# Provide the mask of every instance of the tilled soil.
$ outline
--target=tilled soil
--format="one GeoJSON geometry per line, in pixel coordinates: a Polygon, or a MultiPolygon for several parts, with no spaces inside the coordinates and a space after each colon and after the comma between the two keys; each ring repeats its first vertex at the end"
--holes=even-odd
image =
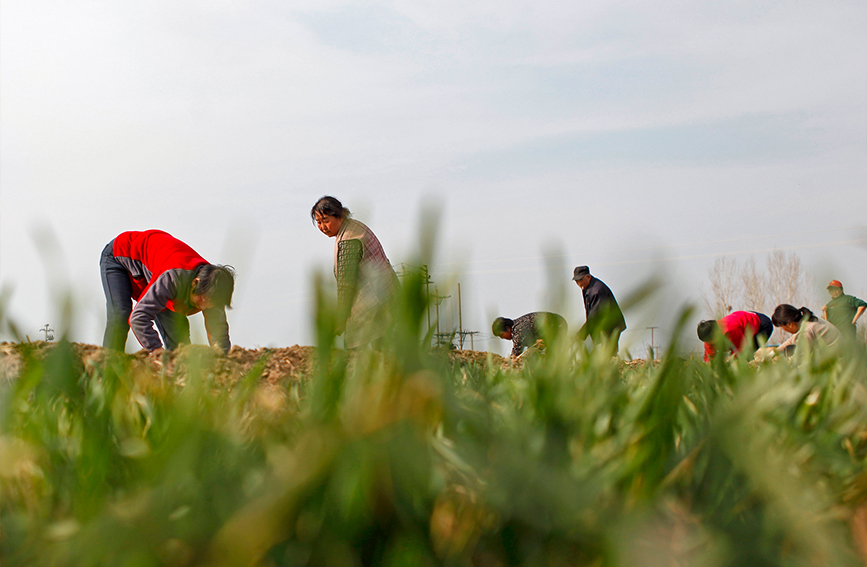
{"type": "MultiPolygon", "coordinates": [[[[184,371],[178,368],[178,363],[190,357],[209,357],[213,359],[211,366],[216,383],[229,385],[236,382],[253,370],[255,366],[264,360],[264,367],[261,372],[260,381],[272,385],[303,381],[309,377],[312,372],[315,347],[294,345],[290,347],[246,349],[235,345],[227,354],[222,354],[206,346],[198,345],[184,345],[176,350],[163,353],[162,357],[156,358],[143,351],[130,355],[125,355],[133,365],[143,370],[149,365],[156,371],[161,363],[166,373],[183,381],[184,371]]],[[[22,350],[32,349],[37,358],[43,358],[56,346],[55,342],[36,341],[28,343],[0,343],[0,380],[12,380],[19,376],[23,368],[22,350]]],[[[496,354],[467,350],[453,350],[448,353],[449,358],[463,365],[486,366],[490,363],[499,368],[509,368],[509,360],[496,354]]],[[[73,350],[85,368],[96,366],[105,362],[110,356],[119,356],[93,344],[72,343],[73,350]]]]}

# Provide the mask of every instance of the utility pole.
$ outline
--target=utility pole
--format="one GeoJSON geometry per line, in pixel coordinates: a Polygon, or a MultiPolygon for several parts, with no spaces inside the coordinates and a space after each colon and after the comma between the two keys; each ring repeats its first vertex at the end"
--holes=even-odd
{"type": "Polygon", "coordinates": [[[427,324],[429,330],[431,326],[429,298],[430,298],[430,288],[431,280],[428,269],[428,265],[425,264],[420,267],[426,290],[426,294],[428,298],[427,317],[427,324]]]}
{"type": "Polygon", "coordinates": [[[440,296],[438,293],[438,289],[435,285],[435,290],[432,299],[434,300],[436,309],[436,338],[437,346],[440,346],[441,340],[440,326],[439,307],[440,303],[445,299],[452,297],[450,296],[440,296]]]}
{"type": "Polygon", "coordinates": [[[402,279],[406,277],[413,270],[418,269],[424,283],[426,290],[426,295],[428,300],[427,315],[427,325],[428,331],[431,327],[431,323],[430,300],[431,302],[430,288],[431,280],[429,272],[428,265],[414,266],[401,263],[401,269],[398,277],[402,279]]]}
{"type": "Polygon", "coordinates": [[[459,339],[460,349],[463,350],[463,346],[464,338],[462,324],[462,313],[461,290],[460,283],[457,284],[458,304],[458,309],[459,331],[459,339]]]}
{"type": "Polygon", "coordinates": [[[50,324],[45,324],[44,327],[40,328],[39,331],[45,333],[45,339],[46,341],[50,341],[54,340],[54,330],[50,328],[50,324]]]}
{"type": "Polygon", "coordinates": [[[473,337],[479,331],[465,331],[462,327],[462,304],[460,283],[457,284],[458,302],[458,311],[459,327],[458,332],[460,348],[462,351],[464,348],[464,341],[466,336],[470,337],[471,346],[470,350],[474,350],[473,337]]]}
{"type": "Polygon", "coordinates": [[[657,348],[659,348],[655,345],[654,336],[654,330],[660,327],[657,326],[653,326],[649,327],[645,327],[651,331],[651,340],[649,354],[649,360],[652,361],[655,359],[655,353],[657,348]]]}

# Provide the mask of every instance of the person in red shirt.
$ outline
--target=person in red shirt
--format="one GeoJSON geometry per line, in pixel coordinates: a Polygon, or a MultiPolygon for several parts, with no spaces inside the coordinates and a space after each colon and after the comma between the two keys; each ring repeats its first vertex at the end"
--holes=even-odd
{"type": "Polygon", "coordinates": [[[107,321],[103,344],[105,348],[123,351],[130,328],[144,349],[159,353],[164,347],[172,350],[180,344],[190,342],[189,315],[202,311],[210,344],[227,351],[231,346],[225,309],[230,308],[234,285],[234,271],[232,267],[210,264],[185,243],[160,230],[123,232],[104,247],[100,262],[100,272],[107,305],[107,321]]]}
{"type": "Polygon", "coordinates": [[[704,361],[710,361],[716,353],[716,342],[721,335],[725,337],[727,349],[734,354],[738,353],[742,350],[746,336],[752,336],[754,350],[758,348],[760,338],[767,342],[774,329],[771,319],[766,315],[757,312],[735,311],[719,320],[705,320],[700,322],[697,328],[698,338],[705,343],[704,361]]]}

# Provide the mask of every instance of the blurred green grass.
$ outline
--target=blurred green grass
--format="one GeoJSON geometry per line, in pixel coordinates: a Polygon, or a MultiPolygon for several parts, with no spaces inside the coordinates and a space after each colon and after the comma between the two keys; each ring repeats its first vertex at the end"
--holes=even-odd
{"type": "Polygon", "coordinates": [[[406,277],[394,316],[396,330],[382,350],[349,354],[334,347],[334,306],[319,281],[316,361],[308,381],[270,390],[260,387],[266,358],[231,384],[220,376],[221,356],[207,347],[183,347],[173,367],[158,368],[137,357],[117,354],[85,359],[64,339],[48,350],[26,342],[10,346],[22,364],[0,378],[0,547],[3,566],[45,566],[546,565],[630,566],[860,565],[850,523],[853,511],[867,501],[867,366],[862,359],[704,362],[676,357],[676,341],[656,364],[626,364],[603,347],[588,353],[566,336],[518,369],[458,360],[430,347],[423,280],[406,277]]]}

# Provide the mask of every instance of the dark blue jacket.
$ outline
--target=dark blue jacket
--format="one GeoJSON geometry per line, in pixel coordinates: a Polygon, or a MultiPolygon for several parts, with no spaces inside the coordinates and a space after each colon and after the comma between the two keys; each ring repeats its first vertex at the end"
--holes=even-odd
{"type": "Polygon", "coordinates": [[[613,294],[606,284],[591,275],[590,283],[582,292],[585,309],[586,321],[577,334],[582,341],[588,336],[597,337],[610,334],[616,330],[622,331],[626,329],[625,319],[613,294]]]}

